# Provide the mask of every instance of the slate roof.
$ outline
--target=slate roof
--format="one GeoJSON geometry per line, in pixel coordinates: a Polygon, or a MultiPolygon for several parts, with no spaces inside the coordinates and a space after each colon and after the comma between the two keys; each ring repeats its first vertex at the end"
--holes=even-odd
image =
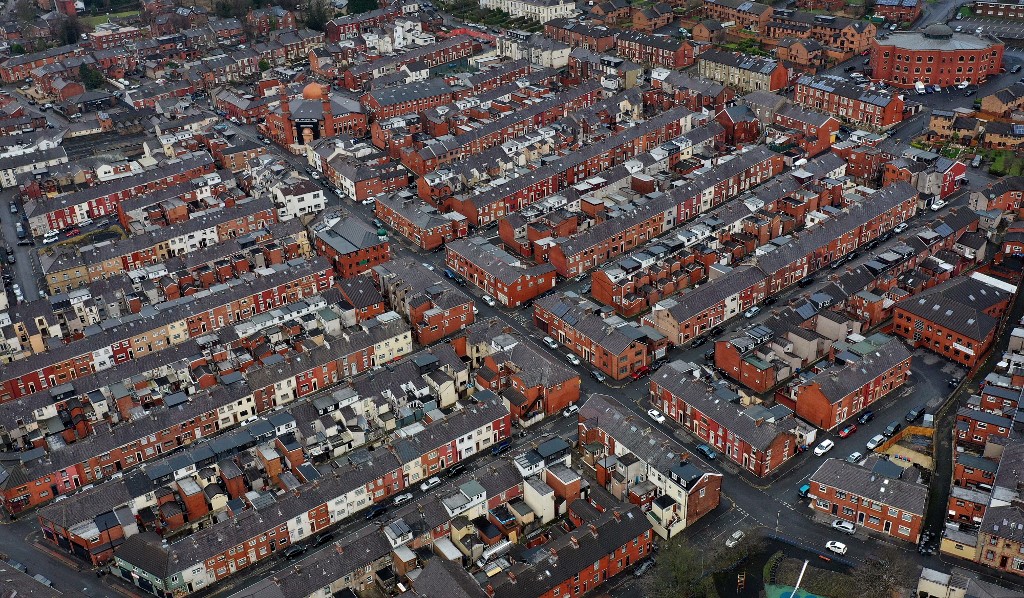
{"type": "Polygon", "coordinates": [[[911,513],[923,516],[928,496],[928,490],[926,486],[905,481],[876,475],[871,470],[856,464],[849,463],[842,459],[829,458],[809,477],[812,484],[821,484],[842,490],[857,496],[911,513]]]}
{"type": "Polygon", "coordinates": [[[766,75],[771,73],[778,67],[779,62],[773,59],[750,56],[742,53],[737,53],[714,50],[707,50],[699,55],[698,60],[717,63],[744,70],[766,75]]]}
{"type": "Polygon", "coordinates": [[[372,90],[366,95],[376,100],[380,106],[388,106],[414,100],[419,100],[441,95],[452,93],[453,89],[442,79],[436,78],[430,78],[423,81],[408,83],[398,86],[372,90]]]}
{"type": "Polygon", "coordinates": [[[536,306],[550,313],[581,334],[613,355],[621,355],[640,338],[637,333],[628,326],[616,327],[609,324],[592,310],[599,308],[594,304],[580,298],[575,298],[561,294],[555,294],[535,300],[536,306]]]}
{"type": "Polygon", "coordinates": [[[1009,298],[1006,292],[969,277],[963,276],[946,281],[898,303],[897,307],[931,322],[974,340],[983,340],[998,326],[999,320],[983,312],[994,305],[1009,298]]]}
{"type": "Polygon", "coordinates": [[[525,277],[539,277],[555,270],[549,262],[532,266],[524,266],[518,258],[480,238],[467,238],[451,241],[446,244],[447,250],[460,256],[503,283],[511,285],[525,277]]]}
{"type": "Polygon", "coordinates": [[[767,276],[760,268],[748,265],[743,265],[736,268],[727,274],[713,280],[695,289],[677,296],[671,301],[675,302],[667,310],[677,322],[684,322],[725,300],[725,299],[765,280],[767,276]]]}
{"type": "Polygon", "coordinates": [[[819,390],[830,403],[835,404],[839,402],[845,397],[861,388],[885,372],[902,362],[911,358],[912,354],[900,339],[893,338],[888,342],[863,356],[861,360],[839,367],[834,367],[823,371],[810,380],[809,384],[816,384],[819,390]]]}

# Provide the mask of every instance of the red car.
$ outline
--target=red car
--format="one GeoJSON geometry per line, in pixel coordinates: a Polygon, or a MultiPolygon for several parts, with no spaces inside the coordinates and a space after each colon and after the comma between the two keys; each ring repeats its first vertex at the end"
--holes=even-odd
{"type": "Polygon", "coordinates": [[[637,380],[650,372],[650,368],[647,366],[642,366],[632,373],[632,379],[637,380]]]}
{"type": "Polygon", "coordinates": [[[80,234],[81,234],[81,230],[78,228],[74,228],[70,229],[65,232],[65,236],[68,238],[74,237],[80,234]]]}
{"type": "Polygon", "coordinates": [[[852,435],[857,430],[857,426],[854,424],[850,424],[840,430],[839,435],[842,438],[846,438],[852,435]]]}

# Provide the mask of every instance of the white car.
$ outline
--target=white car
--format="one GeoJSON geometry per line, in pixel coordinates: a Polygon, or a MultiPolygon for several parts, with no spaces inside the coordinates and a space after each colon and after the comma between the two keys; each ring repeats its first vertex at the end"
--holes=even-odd
{"type": "Polygon", "coordinates": [[[651,409],[647,412],[650,418],[658,423],[664,423],[666,420],[665,416],[662,413],[655,409],[651,409]]]}
{"type": "Polygon", "coordinates": [[[861,461],[863,457],[862,453],[858,452],[853,452],[846,458],[847,462],[855,464],[861,461]]]}
{"type": "Polygon", "coordinates": [[[569,418],[575,416],[579,411],[579,406],[575,404],[571,404],[563,410],[563,417],[569,418]]]}
{"type": "Polygon", "coordinates": [[[930,210],[935,211],[940,211],[946,204],[945,200],[937,199],[932,202],[930,210]]]}
{"type": "Polygon", "coordinates": [[[832,528],[838,531],[840,531],[851,535],[855,533],[855,527],[853,523],[849,521],[837,519],[832,522],[832,528]]]}
{"type": "Polygon", "coordinates": [[[740,541],[742,541],[745,536],[744,532],[740,530],[737,530],[726,540],[725,545],[728,548],[732,548],[738,545],[740,541]]]}
{"type": "Polygon", "coordinates": [[[496,302],[492,297],[488,295],[485,295],[482,297],[482,301],[491,307],[495,307],[496,303],[496,302]]]}
{"type": "Polygon", "coordinates": [[[905,222],[901,222],[895,227],[893,228],[894,232],[898,234],[903,232],[909,228],[909,225],[905,222]]]}
{"type": "Polygon", "coordinates": [[[581,365],[581,361],[575,354],[571,353],[567,353],[566,358],[568,362],[575,366],[581,365]]]}
{"type": "Polygon", "coordinates": [[[884,435],[879,434],[871,438],[866,444],[866,448],[871,451],[875,450],[878,447],[885,443],[886,439],[884,435]]]}
{"type": "Polygon", "coordinates": [[[43,238],[43,245],[48,244],[56,242],[59,238],[59,232],[52,230],[46,233],[43,238]]]}
{"type": "Polygon", "coordinates": [[[85,218],[77,223],[78,226],[83,227],[91,225],[94,223],[93,219],[89,218],[85,218]]]}
{"type": "Polygon", "coordinates": [[[434,271],[435,267],[427,262],[423,262],[422,264],[424,268],[425,268],[430,271],[434,271]]]}
{"type": "Polygon", "coordinates": [[[835,444],[832,440],[826,439],[819,444],[813,451],[816,456],[822,456],[834,448],[835,444]]]}
{"type": "Polygon", "coordinates": [[[413,494],[409,493],[399,495],[395,496],[393,500],[393,505],[398,506],[412,500],[414,498],[413,494]]]}
{"type": "Polygon", "coordinates": [[[552,349],[557,349],[559,345],[553,338],[549,336],[545,336],[542,340],[545,345],[552,349]]]}
{"type": "Polygon", "coordinates": [[[321,175],[318,171],[314,170],[310,172],[311,177],[314,179],[320,179],[321,175]]]}
{"type": "Polygon", "coordinates": [[[362,205],[370,206],[375,204],[375,198],[368,198],[361,201],[362,205]]]}
{"type": "Polygon", "coordinates": [[[421,491],[426,492],[437,486],[441,484],[441,479],[435,476],[430,478],[421,484],[420,487],[421,491]]]}
{"type": "Polygon", "coordinates": [[[762,309],[758,306],[753,306],[744,313],[744,317],[748,319],[755,317],[762,309]]]}
{"type": "Polygon", "coordinates": [[[963,90],[970,86],[970,82],[965,80],[961,82],[961,83],[957,85],[957,89],[963,90]]]}
{"type": "Polygon", "coordinates": [[[847,546],[841,542],[835,541],[828,541],[826,544],[826,548],[830,551],[837,554],[841,555],[845,555],[847,551],[847,546]]]}

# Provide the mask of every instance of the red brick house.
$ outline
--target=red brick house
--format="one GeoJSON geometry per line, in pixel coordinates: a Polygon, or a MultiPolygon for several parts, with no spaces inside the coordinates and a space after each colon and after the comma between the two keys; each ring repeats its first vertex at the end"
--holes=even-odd
{"type": "Polygon", "coordinates": [[[522,266],[518,259],[497,247],[476,239],[460,239],[446,243],[446,265],[466,281],[475,285],[506,307],[517,307],[541,294],[553,289],[556,283],[556,271],[550,264],[540,264],[533,266],[522,266]]]}
{"type": "Polygon", "coordinates": [[[1013,422],[1012,418],[982,410],[963,407],[957,411],[955,426],[955,433],[957,444],[983,450],[991,438],[1005,439],[1010,436],[1013,422]]]}
{"type": "Polygon", "coordinates": [[[775,113],[773,124],[783,128],[798,131],[799,135],[794,135],[799,147],[804,153],[806,157],[814,157],[830,150],[841,124],[838,119],[821,112],[808,110],[794,105],[786,105],[775,113]]]}
{"type": "Polygon", "coordinates": [[[782,402],[791,406],[799,417],[814,425],[827,430],[835,428],[862,410],[869,407],[904,384],[909,374],[912,355],[902,341],[886,336],[889,340],[860,355],[858,360],[842,365],[838,364],[819,372],[805,382],[797,382],[791,385],[788,396],[782,402]]]}
{"type": "Polygon", "coordinates": [[[559,293],[536,300],[534,304],[533,317],[534,325],[557,342],[581,357],[583,361],[603,372],[615,380],[625,379],[641,369],[649,366],[656,354],[663,353],[669,341],[654,330],[627,326],[611,326],[598,314],[599,306],[586,300],[578,300],[559,293]]]}
{"type": "Polygon", "coordinates": [[[874,12],[875,16],[885,18],[886,21],[890,23],[911,24],[915,22],[922,12],[921,0],[876,0],[874,7],[874,12]]]}
{"type": "Polygon", "coordinates": [[[954,485],[967,488],[992,488],[999,462],[963,451],[956,451],[952,480],[954,485]]]}
{"type": "Polygon", "coordinates": [[[538,347],[516,336],[504,334],[494,338],[491,353],[485,357],[475,374],[477,385],[500,394],[514,421],[529,425],[549,416],[557,414],[571,404],[576,404],[580,398],[580,374],[538,347]]]}
{"type": "Polygon", "coordinates": [[[799,105],[827,113],[847,121],[878,129],[888,128],[901,122],[904,117],[905,103],[901,94],[882,91],[867,91],[847,79],[834,75],[806,75],[797,80],[794,101],[799,105]]]}
{"type": "Polygon", "coordinates": [[[413,330],[414,339],[421,345],[428,346],[474,323],[474,302],[472,298],[436,273],[427,269],[409,257],[400,260],[377,265],[372,272],[373,278],[393,309],[407,318],[413,330]]]}
{"type": "Polygon", "coordinates": [[[413,197],[401,197],[397,195],[389,197],[379,197],[375,203],[375,215],[393,231],[401,235],[414,244],[424,250],[432,250],[441,247],[447,242],[462,238],[468,235],[469,230],[466,218],[457,212],[441,213],[435,208],[413,197]]]}
{"type": "Polygon", "coordinates": [[[381,237],[377,231],[357,218],[345,217],[327,225],[325,224],[315,231],[314,246],[319,254],[325,256],[331,263],[340,277],[346,278],[366,272],[375,266],[391,259],[390,245],[386,237],[381,237]]]}
{"type": "Polygon", "coordinates": [[[676,365],[682,366],[682,362],[674,362],[665,366],[650,377],[650,402],[668,417],[678,422],[700,441],[709,445],[719,454],[756,476],[763,477],[773,472],[796,454],[801,441],[798,433],[799,423],[789,408],[778,406],[770,410],[759,406],[746,408],[740,407],[737,394],[735,403],[720,400],[714,389],[676,369],[676,365]]]}
{"type": "Polygon", "coordinates": [[[729,106],[715,115],[716,120],[725,130],[726,142],[731,145],[740,146],[755,142],[761,134],[761,124],[754,112],[744,105],[729,106]]]}
{"type": "Polygon", "coordinates": [[[993,344],[1000,319],[1006,310],[1010,296],[1007,292],[970,277],[957,277],[897,303],[893,312],[893,333],[906,339],[914,347],[924,347],[946,358],[971,368],[978,364],[993,344]]]}
{"type": "Polygon", "coordinates": [[[279,6],[271,6],[273,7],[258,9],[250,9],[246,16],[246,22],[256,35],[263,36],[269,35],[271,31],[278,30],[291,30],[296,29],[296,21],[294,13],[279,6]]]}
{"type": "Polygon", "coordinates": [[[928,490],[924,485],[903,480],[899,477],[902,468],[890,462],[872,458],[864,465],[852,464],[843,460],[829,458],[810,476],[812,507],[827,516],[851,522],[870,531],[912,543],[918,542],[923,527],[928,490]]]}
{"type": "Polygon", "coordinates": [[[694,64],[695,47],[689,42],[675,37],[649,34],[638,31],[626,31],[619,34],[615,41],[617,55],[642,65],[651,66],[659,66],[669,68],[684,68],[694,64]]]}
{"type": "Polygon", "coordinates": [[[355,276],[350,278],[343,279],[338,282],[337,286],[343,298],[351,305],[357,322],[368,320],[372,319],[388,310],[388,306],[383,296],[368,276],[355,276]]]}
{"type": "Polygon", "coordinates": [[[598,53],[607,52],[616,46],[616,37],[622,30],[606,27],[597,27],[565,18],[555,18],[544,23],[544,36],[563,43],[573,48],[582,47],[598,53]]]}

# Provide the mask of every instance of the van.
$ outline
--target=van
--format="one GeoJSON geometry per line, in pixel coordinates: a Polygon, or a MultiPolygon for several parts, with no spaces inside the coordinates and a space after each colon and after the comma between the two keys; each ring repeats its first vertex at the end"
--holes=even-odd
{"type": "Polygon", "coordinates": [[[798,495],[802,498],[808,498],[810,491],[811,487],[809,484],[805,484],[800,487],[798,491],[798,495]]]}
{"type": "Polygon", "coordinates": [[[902,424],[898,421],[893,421],[883,430],[882,434],[887,438],[891,438],[902,429],[902,424]]]}
{"type": "Polygon", "coordinates": [[[974,168],[979,168],[981,165],[983,157],[980,153],[973,158],[973,159],[971,163],[971,167],[974,168]]]}

